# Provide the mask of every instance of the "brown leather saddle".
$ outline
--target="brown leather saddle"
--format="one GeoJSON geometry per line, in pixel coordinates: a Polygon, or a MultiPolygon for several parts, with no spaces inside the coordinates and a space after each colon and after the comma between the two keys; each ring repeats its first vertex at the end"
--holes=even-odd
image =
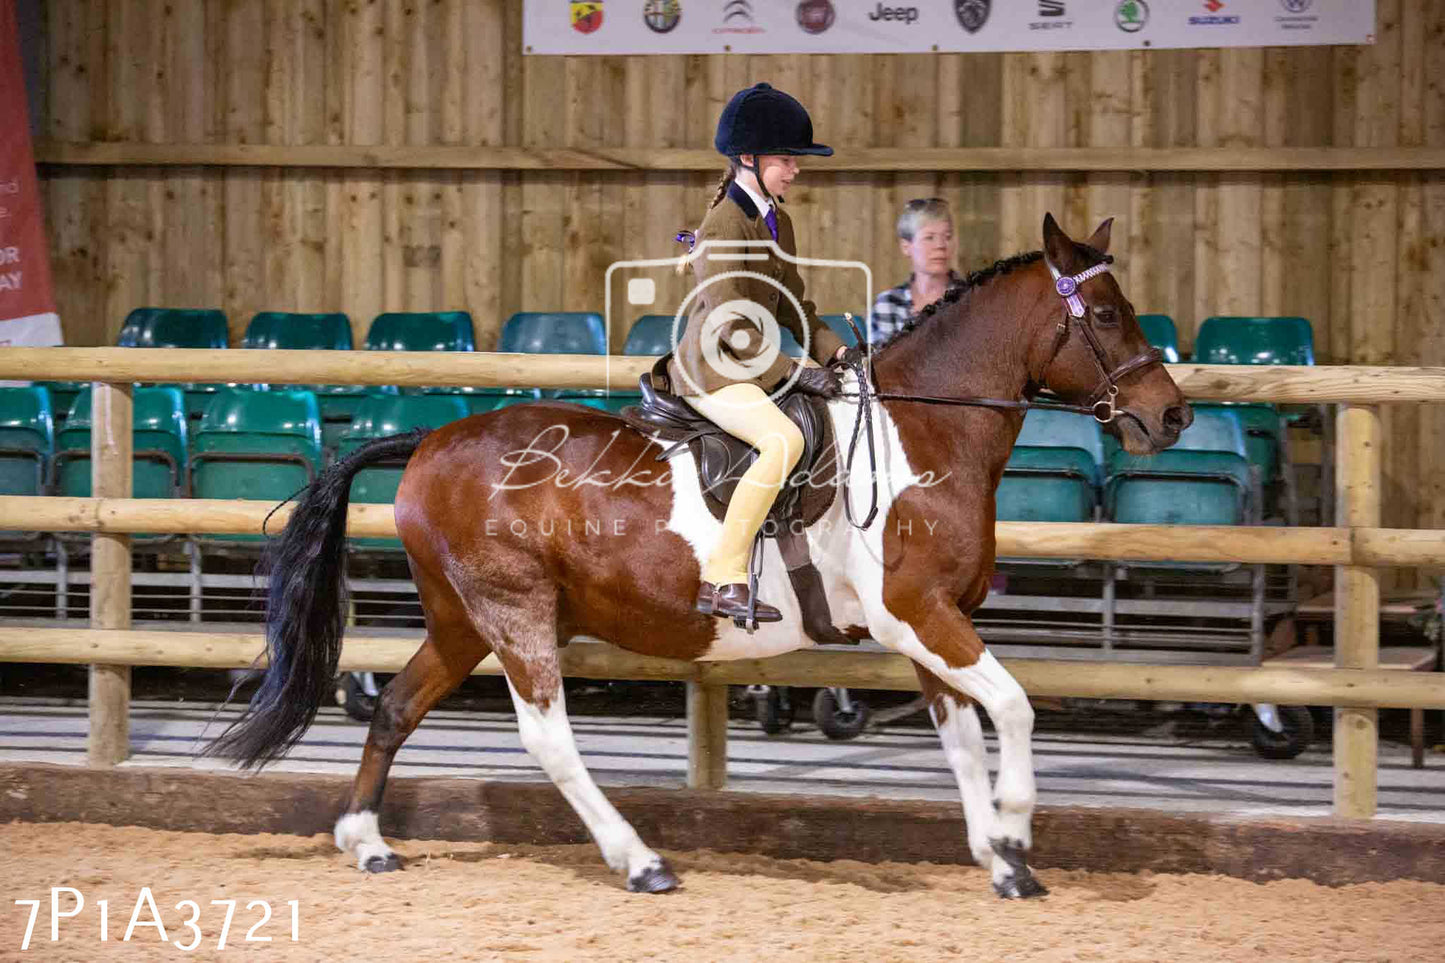
{"type": "MultiPolygon", "coordinates": [[[[834,627],[818,573],[810,558],[804,529],[818,520],[835,500],[838,484],[838,461],[834,434],[824,398],[789,389],[776,401],[778,408],[798,426],[804,439],[804,452],[777,498],[755,542],[750,567],[750,581],[756,582],[762,538],[776,538],[792,584],[800,602],[806,634],[820,644],[857,644],[834,627]]],[[[716,426],[672,392],[666,368],[670,353],[657,360],[650,373],[640,376],[641,401],[618,412],[625,422],[653,440],[673,443],[655,457],[663,461],[686,445],[698,467],[698,481],[705,503],[716,519],[723,520],[729,500],[744,472],[757,460],[758,450],[716,426]]]]}

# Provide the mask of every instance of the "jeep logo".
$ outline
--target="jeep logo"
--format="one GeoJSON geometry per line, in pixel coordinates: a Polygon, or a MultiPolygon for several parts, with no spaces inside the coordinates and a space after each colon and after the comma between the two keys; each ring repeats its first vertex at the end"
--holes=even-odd
{"type": "Polygon", "coordinates": [[[916,7],[888,7],[879,2],[875,11],[869,14],[868,19],[875,21],[900,21],[906,24],[912,24],[918,20],[921,11],[916,7]]]}

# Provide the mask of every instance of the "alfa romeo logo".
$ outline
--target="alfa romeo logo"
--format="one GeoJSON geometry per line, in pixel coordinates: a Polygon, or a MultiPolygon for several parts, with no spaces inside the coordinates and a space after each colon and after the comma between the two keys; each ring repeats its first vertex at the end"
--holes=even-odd
{"type": "Polygon", "coordinates": [[[643,7],[643,19],[647,26],[654,32],[661,34],[668,33],[676,27],[680,19],[681,11],[679,0],[647,0],[643,7]]]}

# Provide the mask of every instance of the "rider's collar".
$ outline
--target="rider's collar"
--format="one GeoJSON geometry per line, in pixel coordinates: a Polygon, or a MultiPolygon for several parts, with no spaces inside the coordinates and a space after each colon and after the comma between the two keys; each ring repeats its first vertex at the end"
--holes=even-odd
{"type": "Polygon", "coordinates": [[[755,219],[764,215],[771,206],[768,201],[742,184],[737,180],[733,180],[729,185],[726,195],[739,205],[749,219],[755,219]]]}
{"type": "Polygon", "coordinates": [[[1065,300],[1071,316],[1076,319],[1084,317],[1085,305],[1082,298],[1078,293],[1079,286],[1086,281],[1098,275],[1109,271],[1109,263],[1105,260],[1075,275],[1064,275],[1046,258],[1044,258],[1054,279],[1057,293],[1065,300]]]}

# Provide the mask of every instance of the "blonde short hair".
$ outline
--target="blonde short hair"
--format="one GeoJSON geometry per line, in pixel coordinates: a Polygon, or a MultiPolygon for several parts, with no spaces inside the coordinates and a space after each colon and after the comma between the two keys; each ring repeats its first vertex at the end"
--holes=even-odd
{"type": "Polygon", "coordinates": [[[936,197],[922,199],[914,199],[907,203],[897,222],[897,235],[901,240],[912,241],[924,223],[934,221],[946,221],[952,223],[951,210],[944,199],[936,197]]]}

